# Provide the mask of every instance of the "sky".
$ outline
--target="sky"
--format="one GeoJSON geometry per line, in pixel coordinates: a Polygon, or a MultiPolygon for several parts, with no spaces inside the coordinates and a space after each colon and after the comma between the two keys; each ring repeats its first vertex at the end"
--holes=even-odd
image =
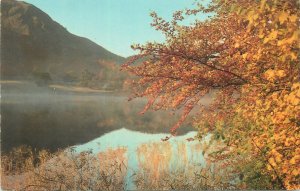
{"type": "Polygon", "coordinates": [[[76,35],[88,38],[108,50],[114,53],[125,57],[130,56],[136,53],[129,47],[133,44],[139,43],[142,44],[148,41],[155,41],[160,42],[164,39],[162,34],[149,25],[152,20],[149,14],[151,11],[155,11],[164,18],[171,19],[173,11],[195,7],[195,0],[22,0],[26,2],[34,5],[49,15],[54,20],[66,28],[70,32],[76,35]]]}

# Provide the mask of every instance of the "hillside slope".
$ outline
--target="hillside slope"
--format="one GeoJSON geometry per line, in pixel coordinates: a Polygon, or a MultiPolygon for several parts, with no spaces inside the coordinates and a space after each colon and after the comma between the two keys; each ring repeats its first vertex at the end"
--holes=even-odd
{"type": "Polygon", "coordinates": [[[1,49],[1,79],[28,79],[35,72],[40,72],[49,73],[53,79],[62,79],[67,75],[80,75],[85,70],[92,71],[96,73],[100,71],[103,66],[101,62],[123,63],[124,58],[110,52],[88,39],[71,34],[62,26],[53,20],[45,13],[34,6],[24,2],[12,0],[1,0],[1,49]]]}

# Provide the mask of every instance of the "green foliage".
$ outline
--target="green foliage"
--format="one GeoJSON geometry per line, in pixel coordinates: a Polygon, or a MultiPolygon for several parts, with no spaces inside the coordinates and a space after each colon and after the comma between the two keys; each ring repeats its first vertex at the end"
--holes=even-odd
{"type": "Polygon", "coordinates": [[[120,68],[116,64],[108,62],[102,62],[101,64],[102,66],[100,71],[96,73],[90,71],[86,69],[82,72],[79,78],[79,85],[95,89],[116,90],[123,90],[125,81],[129,76],[125,73],[120,71],[120,68]]]}
{"type": "Polygon", "coordinates": [[[90,83],[94,82],[92,81],[96,79],[96,74],[93,73],[86,69],[81,73],[80,78],[80,82],[78,83],[82,86],[85,86],[90,87],[90,83]]]}
{"type": "Polygon", "coordinates": [[[239,170],[241,176],[240,177],[241,183],[246,185],[247,189],[260,190],[277,190],[281,189],[280,185],[278,182],[274,181],[270,175],[271,174],[264,174],[263,172],[265,167],[265,163],[261,157],[257,157],[259,158],[252,158],[249,162],[249,163],[238,166],[239,170]]]}

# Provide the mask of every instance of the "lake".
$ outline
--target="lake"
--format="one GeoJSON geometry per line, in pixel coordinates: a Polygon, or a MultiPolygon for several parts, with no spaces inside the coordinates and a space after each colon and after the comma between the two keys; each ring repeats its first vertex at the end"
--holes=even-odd
{"type": "MultiPolygon", "coordinates": [[[[168,133],[170,128],[176,123],[179,117],[178,115],[172,115],[168,112],[161,111],[157,112],[150,111],[143,115],[138,114],[144,106],[147,101],[139,99],[128,102],[128,97],[125,95],[118,95],[115,93],[75,93],[56,90],[54,93],[53,89],[46,87],[38,87],[33,84],[28,83],[26,84],[2,84],[1,101],[1,130],[2,152],[7,152],[13,148],[22,145],[28,145],[34,148],[39,149],[45,148],[51,151],[55,151],[60,148],[65,148],[73,145],[86,143],[107,133],[119,129],[124,128],[141,132],[152,133],[168,133]]],[[[179,134],[184,134],[194,129],[187,125],[179,130],[179,134]]]]}
{"type": "Polygon", "coordinates": [[[146,104],[146,100],[138,99],[128,102],[128,96],[111,92],[95,93],[76,93],[68,91],[55,90],[50,87],[38,87],[33,84],[2,84],[1,101],[1,144],[3,153],[10,151],[13,148],[22,145],[27,145],[38,150],[45,148],[51,151],[55,151],[59,149],[72,148],[77,152],[88,151],[92,151],[95,155],[99,156],[99,160],[109,154],[120,154],[126,158],[126,184],[128,189],[135,188],[132,177],[137,170],[150,168],[153,175],[153,179],[159,179],[161,170],[176,169],[182,169],[193,168],[204,164],[204,158],[202,154],[202,145],[197,141],[188,142],[187,138],[193,138],[197,134],[194,130],[188,123],[179,129],[178,136],[172,138],[168,141],[162,141],[162,139],[169,135],[169,129],[176,123],[180,116],[178,113],[174,115],[170,112],[166,111],[151,111],[147,112],[143,115],[138,114],[146,104]]]}
{"type": "Polygon", "coordinates": [[[174,137],[167,141],[163,141],[160,139],[169,135],[165,133],[152,134],[139,132],[123,128],[103,135],[102,136],[84,144],[75,146],[72,148],[78,153],[86,151],[90,151],[96,155],[99,155],[101,166],[101,155],[107,155],[113,151],[124,151],[121,155],[125,157],[127,163],[126,181],[127,189],[136,189],[132,179],[133,175],[138,171],[141,171],[141,169],[150,168],[150,172],[148,171],[148,176],[159,176],[152,178],[156,180],[159,180],[161,172],[166,171],[170,172],[175,169],[187,169],[192,166],[193,168],[200,167],[205,165],[205,160],[202,151],[202,146],[203,144],[198,141],[194,141],[188,142],[187,139],[196,136],[197,132],[193,131],[183,135],[174,137]],[[121,150],[118,148],[124,148],[121,150]]]}

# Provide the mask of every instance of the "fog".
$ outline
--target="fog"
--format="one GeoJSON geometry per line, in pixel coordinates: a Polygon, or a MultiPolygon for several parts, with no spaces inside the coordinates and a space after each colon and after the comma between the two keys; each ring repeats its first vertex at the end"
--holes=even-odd
{"type": "MultiPolygon", "coordinates": [[[[157,111],[153,112],[150,111],[143,115],[138,114],[142,109],[145,104],[146,100],[139,99],[128,102],[128,95],[122,95],[110,92],[98,93],[72,92],[59,90],[49,87],[38,87],[34,84],[21,84],[16,83],[2,84],[1,91],[1,140],[2,152],[8,152],[11,148],[23,145],[27,145],[38,149],[45,148],[52,151],[69,146],[85,143],[113,130],[124,128],[141,132],[156,133],[168,133],[170,128],[178,121],[178,114],[172,115],[168,112],[157,111]]],[[[179,134],[183,134],[193,130],[189,125],[184,128],[180,128],[179,134]]]]}

